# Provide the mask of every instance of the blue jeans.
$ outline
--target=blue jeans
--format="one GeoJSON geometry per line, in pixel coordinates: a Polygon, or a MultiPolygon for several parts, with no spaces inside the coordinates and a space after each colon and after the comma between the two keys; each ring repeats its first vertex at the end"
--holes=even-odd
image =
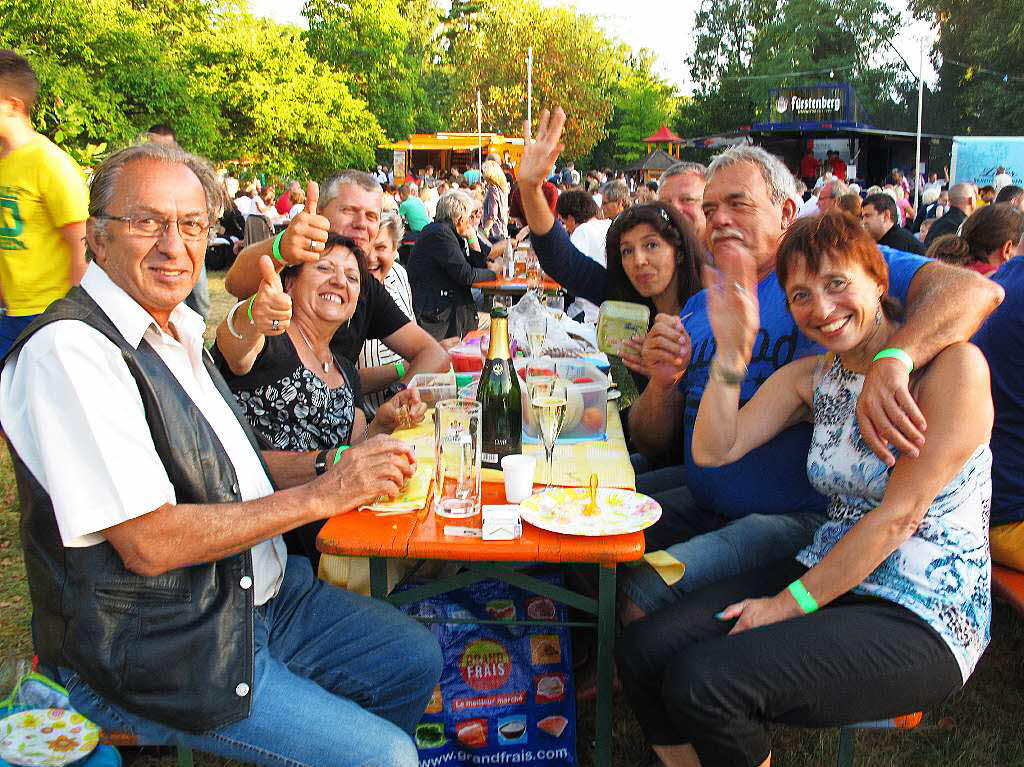
{"type": "Polygon", "coordinates": [[[151,745],[181,745],[251,764],[299,766],[418,767],[417,751],[410,737],[439,679],[442,666],[441,650],[430,631],[388,604],[347,592],[315,579],[307,558],[290,556],[279,595],[254,611],[254,670],[250,716],[242,721],[198,734],[183,732],[145,719],[103,699],[73,671],[60,669],[58,675],[75,709],[105,729],[138,735],[140,743],[151,745]]]}
{"type": "Polygon", "coordinates": [[[815,531],[824,520],[824,515],[810,513],[761,515],[755,514],[737,519],[731,519],[699,506],[685,485],[670,486],[672,473],[681,478],[680,467],[669,467],[637,476],[637,490],[650,495],[662,505],[662,518],[645,532],[647,552],[664,550],[685,566],[685,571],[681,579],[671,585],[667,584],[653,567],[644,562],[624,570],[620,579],[622,593],[648,614],[679,601],[683,595],[724,579],[784,558],[790,558],[811,541],[815,531]]]}
{"type": "Polygon", "coordinates": [[[17,338],[20,334],[32,321],[36,319],[39,315],[18,316],[11,316],[3,313],[0,317],[0,358],[6,355],[17,338]]]}

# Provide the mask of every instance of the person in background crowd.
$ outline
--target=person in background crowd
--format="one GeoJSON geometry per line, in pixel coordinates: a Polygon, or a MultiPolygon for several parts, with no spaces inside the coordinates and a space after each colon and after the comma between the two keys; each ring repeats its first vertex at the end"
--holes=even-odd
{"type": "Polygon", "coordinates": [[[422,175],[423,185],[432,187],[435,184],[436,180],[434,176],[434,169],[432,165],[425,166],[425,168],[422,175]]]}
{"type": "Polygon", "coordinates": [[[601,188],[602,202],[600,206],[602,215],[605,219],[612,220],[626,209],[630,195],[628,186],[623,179],[614,179],[605,183],[601,188]]]}
{"type": "MultiPolygon", "coordinates": [[[[411,288],[406,268],[396,262],[398,249],[404,235],[404,228],[401,216],[395,211],[385,210],[382,214],[377,236],[366,258],[368,274],[383,283],[399,308],[414,322],[411,288]]],[[[360,371],[361,387],[366,395],[364,408],[369,418],[373,417],[378,407],[401,389],[401,380],[409,363],[377,339],[367,339],[360,353],[357,364],[360,371]]]]}
{"type": "Polygon", "coordinates": [[[1024,188],[1011,184],[1001,188],[996,197],[995,203],[1008,203],[1024,211],[1024,188]]]}
{"type": "Polygon", "coordinates": [[[277,200],[275,206],[280,216],[288,216],[293,204],[291,197],[294,191],[302,192],[301,184],[295,180],[291,180],[283,193],[277,200]]]}
{"type": "Polygon", "coordinates": [[[679,162],[666,169],[659,178],[658,200],[672,206],[691,226],[694,235],[698,241],[703,241],[706,221],[702,210],[703,193],[706,181],[706,166],[693,162],[679,162]]]}
{"type": "Polygon", "coordinates": [[[996,191],[994,187],[990,185],[987,185],[980,188],[979,193],[980,202],[979,207],[982,205],[990,205],[994,200],[996,195],[996,191]]]}
{"type": "Polygon", "coordinates": [[[183,304],[197,277],[223,197],[210,164],[175,147],[141,144],[116,152],[97,167],[90,190],[87,236],[91,260],[80,286],[52,305],[8,357],[0,379],[0,414],[18,478],[28,581],[33,601],[33,641],[42,669],[65,687],[74,709],[109,731],[130,732],[149,744],[195,748],[237,762],[260,758],[263,763],[417,766],[417,753],[411,736],[441,673],[442,655],[430,632],[384,602],[343,592],[315,579],[306,559],[287,556],[281,535],[302,524],[359,508],[380,495],[395,498],[416,464],[408,444],[380,436],[342,454],[336,465],[316,476],[316,454],[260,450],[252,430],[237,411],[223,380],[203,349],[204,322],[183,304]]]}
{"type": "Polygon", "coordinates": [[[1006,172],[1005,166],[998,166],[992,185],[996,192],[998,198],[998,193],[1004,188],[1013,184],[1012,176],[1006,172]]]}
{"type": "Polygon", "coordinates": [[[166,145],[177,145],[175,130],[166,124],[156,124],[148,129],[146,136],[147,141],[166,145]]]}
{"type": "Polygon", "coordinates": [[[570,188],[574,187],[579,185],[581,179],[580,174],[575,168],[573,161],[568,161],[565,166],[561,174],[561,183],[570,188]]]}
{"type": "Polygon", "coordinates": [[[843,195],[848,193],[848,188],[843,182],[833,177],[823,183],[818,193],[817,198],[818,211],[823,213],[833,209],[837,199],[843,195]]]}
{"type": "Polygon", "coordinates": [[[1004,203],[997,203],[980,208],[964,221],[959,235],[951,234],[936,238],[929,247],[927,253],[928,257],[972,269],[984,275],[990,275],[1016,254],[1016,248],[1024,231],[1024,213],[1014,206],[1004,203]]]}
{"type": "Polygon", "coordinates": [[[801,159],[799,167],[799,176],[809,190],[814,187],[819,175],[819,162],[815,156],[813,151],[812,142],[808,141],[803,157],[801,159]]]}
{"type": "MultiPolygon", "coordinates": [[[[975,187],[972,183],[962,182],[953,185],[949,190],[949,210],[932,225],[924,242],[926,249],[937,237],[947,234],[955,234],[968,216],[976,210],[975,187]]],[[[940,195],[940,205],[942,200],[940,195]]]]}
{"type": "Polygon", "coordinates": [[[497,274],[493,270],[471,263],[466,239],[474,232],[475,224],[472,215],[475,205],[471,195],[456,189],[439,200],[436,220],[422,231],[414,246],[408,262],[408,274],[412,287],[413,307],[420,326],[438,341],[456,337],[461,338],[477,327],[477,311],[471,288],[475,282],[495,279],[497,274]]]}
{"type": "Polygon", "coordinates": [[[289,207],[285,216],[285,221],[289,221],[293,219],[305,209],[305,192],[297,184],[289,187],[288,196],[287,194],[289,207]]]}
{"type": "Polygon", "coordinates": [[[424,180],[418,188],[418,197],[424,207],[429,218],[432,220],[436,217],[436,207],[439,196],[433,185],[428,186],[424,180]]]}
{"type": "Polygon", "coordinates": [[[656,192],[645,184],[641,184],[636,190],[633,196],[633,204],[644,204],[656,200],[656,192]]]}
{"type": "Polygon", "coordinates": [[[900,187],[895,187],[894,190],[899,216],[901,226],[908,228],[913,224],[915,213],[912,203],[908,199],[909,195],[900,187]]]}
{"type": "Polygon", "coordinates": [[[38,80],[28,61],[12,51],[0,49],[0,297],[6,309],[0,317],[0,358],[4,355],[19,334],[54,301],[64,296],[71,286],[78,284],[86,268],[85,248],[87,194],[81,170],[72,158],[32,127],[31,116],[38,94],[38,80]]]}
{"type": "Polygon", "coordinates": [[[500,166],[496,161],[489,160],[481,167],[481,174],[485,184],[485,192],[483,204],[483,216],[481,228],[489,240],[498,241],[507,237],[509,233],[509,184],[500,166]]]}
{"type": "Polygon", "coordinates": [[[940,350],[928,364],[904,373],[929,431],[919,450],[885,461],[871,451],[858,427],[857,407],[877,353],[898,346],[898,307],[888,299],[888,271],[881,253],[852,216],[836,211],[794,222],[779,243],[776,270],[790,313],[800,331],[825,349],[780,367],[745,403],[739,388],[759,337],[758,264],[743,250],[716,253],[717,273],[705,271],[707,312],[716,345],[708,382],[703,391],[692,437],[693,460],[703,467],[727,467],[801,422],[813,424],[805,470],[816,490],[829,497],[828,514],[800,552],[706,587],[627,627],[617,646],[620,678],[648,739],[666,767],[771,764],[768,722],[821,727],[884,719],[939,705],[964,686],[989,641],[991,609],[988,527],[992,456],[989,447],[993,416],[986,362],[977,348],[961,342],[940,350]]]}
{"type": "Polygon", "coordinates": [[[860,216],[864,229],[881,245],[906,252],[924,255],[925,251],[923,244],[909,232],[897,224],[898,214],[896,203],[889,194],[882,193],[869,196],[863,202],[860,216]]]}
{"type": "Polygon", "coordinates": [[[1017,243],[1017,254],[991,275],[991,279],[1005,290],[1005,300],[991,315],[972,340],[982,351],[990,367],[992,397],[995,410],[995,419],[991,441],[993,458],[990,542],[993,562],[1024,572],[1024,392],[1021,385],[1024,376],[1024,236],[1017,243]]]}
{"type": "Polygon", "coordinates": [[[464,179],[467,185],[472,186],[481,181],[481,176],[480,165],[475,159],[471,164],[469,169],[463,174],[464,179]]]}
{"type": "MultiPolygon", "coordinates": [[[[628,572],[622,582],[624,598],[620,615],[625,622],[677,602],[684,594],[724,578],[795,553],[809,541],[827,507],[826,500],[810,486],[805,466],[811,433],[806,425],[795,425],[736,463],[716,469],[703,468],[692,461],[691,440],[699,400],[713,372],[711,357],[715,347],[707,306],[707,290],[693,296],[678,316],[659,315],[643,343],[642,359],[652,378],[630,413],[630,427],[637,449],[656,456],[670,444],[683,444],[686,472],[677,472],[674,487],[653,494],[664,510],[660,521],[645,531],[648,554],[665,551],[628,572]]],[[[786,308],[786,298],[775,271],[778,242],[795,218],[793,178],[780,160],[757,147],[740,146],[726,150],[712,161],[704,201],[712,259],[751,258],[757,263],[760,324],[758,350],[740,383],[742,399],[747,401],[776,370],[792,360],[819,353],[815,341],[800,332],[786,308]]],[[[968,339],[999,300],[1002,291],[976,274],[882,247],[889,268],[889,291],[907,307],[907,321],[891,341],[920,366],[952,342],[968,339]]],[[[894,460],[889,444],[903,453],[916,454],[923,439],[923,421],[910,395],[907,366],[895,360],[881,359],[870,366],[858,405],[860,428],[867,445],[889,466],[894,460]]],[[[832,324],[841,324],[845,311],[832,324]]]]}
{"type": "MultiPolygon", "coordinates": [[[[330,231],[350,238],[365,252],[376,239],[382,214],[382,191],[372,176],[361,171],[347,170],[334,175],[325,182],[323,196],[315,182],[308,184],[305,209],[293,218],[286,230],[274,238],[255,243],[242,250],[225,277],[225,288],[238,298],[247,298],[258,291],[262,282],[258,266],[261,255],[274,256],[274,268],[318,260],[330,231]]],[[[332,352],[355,363],[366,339],[378,339],[408,362],[403,384],[418,373],[442,372],[450,368],[450,359],[443,348],[399,308],[382,283],[377,280],[369,280],[364,298],[359,304],[351,320],[336,333],[332,341],[332,352]]]]}
{"type": "MultiPolygon", "coordinates": [[[[598,209],[591,196],[582,190],[576,189],[560,194],[556,204],[556,214],[570,236],[570,241],[581,253],[602,266],[606,266],[606,240],[611,221],[597,217],[598,209]]],[[[592,302],[582,297],[576,297],[574,301],[565,311],[568,316],[575,319],[582,315],[582,321],[593,324],[598,320],[599,307],[592,302]]]]}
{"type": "Polygon", "coordinates": [[[419,232],[429,224],[431,220],[423,203],[419,198],[416,186],[409,181],[401,185],[398,192],[401,201],[398,207],[399,212],[410,230],[414,232],[419,232]]]}
{"type": "Polygon", "coordinates": [[[845,160],[843,160],[838,151],[832,150],[828,152],[829,157],[828,164],[829,169],[838,181],[846,184],[847,178],[847,165],[845,160]]]}
{"type": "Polygon", "coordinates": [[[862,210],[862,202],[859,194],[851,191],[840,196],[836,201],[836,209],[841,210],[852,215],[856,218],[860,218],[862,210]]]}

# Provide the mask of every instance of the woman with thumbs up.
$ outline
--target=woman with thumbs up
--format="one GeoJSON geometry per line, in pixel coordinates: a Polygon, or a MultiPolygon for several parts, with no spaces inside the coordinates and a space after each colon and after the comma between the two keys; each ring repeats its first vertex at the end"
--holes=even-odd
{"type": "MultiPolygon", "coordinates": [[[[325,242],[323,253],[317,261],[288,267],[278,275],[269,257],[264,256],[258,263],[262,281],[256,294],[236,304],[218,328],[213,357],[251,425],[273,449],[316,452],[315,465],[320,474],[326,467],[327,453],[350,444],[358,451],[358,445],[376,434],[386,434],[421,421],[427,409],[414,390],[404,390],[382,404],[369,426],[363,411],[360,379],[351,361],[330,351],[330,339],[352,317],[370,278],[363,253],[351,238],[331,233],[325,242]]],[[[300,543],[312,559],[318,557],[313,543],[318,530],[300,530],[300,543]]]]}

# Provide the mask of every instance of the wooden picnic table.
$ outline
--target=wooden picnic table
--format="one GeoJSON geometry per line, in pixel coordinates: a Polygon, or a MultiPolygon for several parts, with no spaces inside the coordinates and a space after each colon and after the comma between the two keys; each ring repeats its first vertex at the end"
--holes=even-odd
{"type": "MultiPolygon", "coordinates": [[[[494,280],[487,280],[474,283],[473,287],[482,290],[485,295],[497,295],[522,296],[530,289],[526,278],[511,278],[500,277],[494,280]]],[[[563,289],[558,283],[550,279],[544,279],[541,283],[541,292],[555,294],[563,289]]]]}
{"type": "MultiPolygon", "coordinates": [[[[643,532],[603,537],[586,537],[549,532],[524,522],[522,537],[512,541],[485,541],[475,538],[445,536],[443,527],[454,522],[436,518],[429,502],[423,509],[405,514],[378,516],[366,509],[330,518],[318,536],[317,545],[323,554],[370,557],[371,595],[401,605],[435,596],[488,578],[497,579],[577,608],[596,618],[591,624],[598,631],[598,665],[595,763],[600,767],[611,767],[610,742],[612,727],[612,676],[615,618],[616,564],[640,559],[644,552],[643,532]],[[459,562],[462,566],[458,575],[388,594],[386,564],[387,559],[439,560],[459,562]],[[598,566],[598,599],[547,583],[517,568],[540,563],[580,563],[598,566]]],[[[629,464],[617,409],[610,403],[608,441],[600,444],[600,460],[606,468],[609,460],[626,464],[618,466],[616,486],[633,488],[633,474],[629,464]]],[[[500,473],[485,469],[482,490],[483,504],[506,504],[500,473]]],[[[585,485],[591,469],[585,466],[587,451],[573,445],[571,477],[585,479],[571,484],[585,485]]],[[[423,443],[425,437],[421,427],[411,441],[423,443]]],[[[424,445],[417,449],[417,455],[423,455],[424,445]]]]}

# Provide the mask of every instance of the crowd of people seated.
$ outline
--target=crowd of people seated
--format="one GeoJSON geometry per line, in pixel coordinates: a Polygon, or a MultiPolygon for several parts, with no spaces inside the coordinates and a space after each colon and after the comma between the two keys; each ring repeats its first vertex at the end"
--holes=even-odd
{"type": "Polygon", "coordinates": [[[396,189],[388,171],[341,170],[324,181],[236,188],[164,133],[113,153],[96,168],[87,191],[67,176],[70,165],[30,128],[36,78],[23,57],[0,51],[0,185],[12,188],[28,151],[70,187],[50,204],[60,215],[26,217],[25,248],[0,251],[0,287],[15,315],[0,322],[7,338],[0,377],[0,418],[18,480],[35,645],[42,669],[66,687],[74,707],[103,727],[261,764],[418,764],[411,735],[442,671],[434,636],[399,611],[317,579],[315,536],[327,517],[397,493],[416,468],[415,454],[392,433],[420,422],[427,409],[407,383],[416,374],[449,370],[448,349],[478,327],[475,283],[503,272],[508,251],[527,238],[545,271],[577,299],[566,311],[587,323],[608,298],[643,304],[652,313],[648,331],[627,344],[620,363],[636,394],[624,412],[639,490],[655,497],[664,513],[645,534],[646,557],[619,579],[617,674],[647,738],[665,766],[770,763],[769,723],[829,726],[900,715],[939,704],[963,687],[989,642],[991,561],[1024,570],[1024,260],[1024,193],[1001,168],[991,191],[921,179],[922,206],[913,209],[911,181],[896,171],[883,188],[848,185],[845,162],[831,152],[824,168],[801,161],[799,178],[777,157],[756,146],[730,147],[705,164],[678,162],[649,184],[559,164],[566,115],[543,112],[514,172],[495,157],[457,173],[429,167],[396,189]],[[187,304],[219,226],[241,232],[224,286],[237,300],[204,349],[205,322],[187,304]],[[30,247],[61,263],[56,275],[17,260],[30,247]],[[44,282],[48,306],[26,300],[44,282]],[[403,264],[397,256],[409,236],[415,240],[403,264]]]}

